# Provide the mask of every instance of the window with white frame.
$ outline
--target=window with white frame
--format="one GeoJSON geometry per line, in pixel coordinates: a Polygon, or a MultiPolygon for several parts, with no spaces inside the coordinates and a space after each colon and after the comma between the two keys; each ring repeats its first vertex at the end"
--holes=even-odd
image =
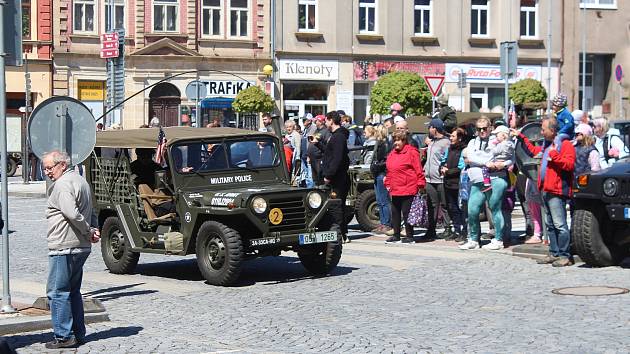
{"type": "Polygon", "coordinates": [[[617,7],[617,0],[580,0],[580,7],[583,8],[590,8],[611,9],[616,9],[617,7]]]}
{"type": "Polygon", "coordinates": [[[302,31],[312,31],[316,30],[317,18],[317,0],[298,0],[298,29],[302,31]]]}
{"type": "Polygon", "coordinates": [[[376,32],[376,0],[359,0],[359,33],[372,33],[376,32]]]}
{"type": "Polygon", "coordinates": [[[433,0],[414,0],[414,31],[415,35],[428,35],[432,33],[431,24],[431,13],[433,0]]]}
{"type": "Polygon", "coordinates": [[[235,37],[248,37],[248,13],[249,9],[248,4],[248,0],[230,0],[230,7],[229,11],[230,15],[230,36],[235,37]]]}
{"type": "Polygon", "coordinates": [[[484,37],[488,36],[489,30],[488,31],[489,8],[489,0],[471,0],[471,36],[477,36],[484,37]]]}
{"type": "MultiPolygon", "coordinates": [[[[124,7],[125,5],[124,0],[113,0],[114,13],[113,20],[114,18],[113,29],[120,29],[125,28],[124,11],[124,7]]],[[[106,0],[104,5],[105,21],[105,30],[108,31],[110,30],[110,17],[112,0],[106,0]]]]}
{"type": "Polygon", "coordinates": [[[538,36],[538,32],[537,28],[538,24],[538,0],[521,0],[520,13],[520,36],[523,38],[535,38],[538,36]]]}
{"type": "Polygon", "coordinates": [[[221,18],[222,0],[202,0],[202,36],[217,36],[221,35],[222,30],[221,22],[221,18]]]}
{"type": "Polygon", "coordinates": [[[178,16],[179,0],[153,0],[153,30],[157,32],[176,32],[178,29],[178,16]]]}
{"type": "Polygon", "coordinates": [[[94,32],[95,14],[95,0],[75,0],[73,6],[73,26],[74,32],[94,32]]]}

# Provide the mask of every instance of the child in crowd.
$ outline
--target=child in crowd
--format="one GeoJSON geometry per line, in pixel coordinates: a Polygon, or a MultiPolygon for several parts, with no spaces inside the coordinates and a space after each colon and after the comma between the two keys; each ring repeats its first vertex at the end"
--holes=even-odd
{"type": "Polygon", "coordinates": [[[488,166],[482,168],[484,188],[481,192],[485,192],[491,190],[491,183],[489,166],[497,162],[501,162],[511,166],[514,152],[514,145],[509,136],[509,128],[503,125],[500,125],[491,132],[495,135],[495,139],[491,140],[490,144],[495,146],[492,148],[493,158],[488,162],[488,166]]]}

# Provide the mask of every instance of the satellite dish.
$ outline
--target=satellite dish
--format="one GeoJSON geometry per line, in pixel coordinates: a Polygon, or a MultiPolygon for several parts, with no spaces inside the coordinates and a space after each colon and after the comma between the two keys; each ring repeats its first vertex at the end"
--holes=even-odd
{"type": "MultiPolygon", "coordinates": [[[[519,170],[529,178],[535,181],[537,180],[538,172],[538,168],[540,165],[540,158],[533,158],[526,149],[523,143],[519,140],[516,145],[515,150],[516,164],[519,170]]],[[[544,138],[541,132],[541,122],[533,122],[528,124],[527,124],[521,129],[521,133],[529,139],[531,143],[537,146],[542,145],[544,138]]]]}
{"type": "Polygon", "coordinates": [[[82,102],[70,97],[60,96],[47,99],[35,108],[28,122],[28,131],[31,148],[33,152],[38,158],[43,159],[45,153],[56,150],[68,153],[71,159],[71,165],[81,164],[90,154],[93,150],[96,142],[96,122],[90,110],[82,102]]]}

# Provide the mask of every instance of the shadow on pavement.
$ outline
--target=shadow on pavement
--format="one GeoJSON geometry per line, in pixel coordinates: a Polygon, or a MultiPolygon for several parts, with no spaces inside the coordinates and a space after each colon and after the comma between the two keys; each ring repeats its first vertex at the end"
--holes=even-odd
{"type": "MultiPolygon", "coordinates": [[[[122,338],[137,335],[144,328],[137,326],[131,326],[129,327],[118,327],[99,332],[88,334],[85,339],[87,343],[110,338],[122,338]]],[[[17,349],[30,346],[39,343],[43,344],[53,339],[53,332],[45,332],[47,333],[29,334],[24,335],[22,334],[5,337],[13,349],[17,349]]]]}
{"type": "Polygon", "coordinates": [[[131,284],[122,286],[106,288],[92,291],[87,293],[82,294],[85,296],[88,296],[99,300],[104,302],[106,301],[129,296],[133,296],[149,294],[158,292],[155,290],[138,290],[134,291],[118,292],[121,290],[128,289],[139,285],[143,285],[145,283],[138,283],[136,284],[131,284]]]}
{"type": "MultiPolygon", "coordinates": [[[[239,287],[249,286],[259,283],[268,283],[272,284],[298,281],[306,279],[311,279],[315,278],[307,272],[296,257],[277,256],[279,257],[266,257],[245,261],[243,267],[239,280],[234,286],[239,287]]],[[[135,273],[146,276],[153,276],[188,281],[205,281],[197,266],[196,260],[192,259],[187,259],[183,260],[138,264],[135,273]]],[[[336,276],[345,275],[350,273],[357,268],[337,266],[330,276],[336,276]]]]}

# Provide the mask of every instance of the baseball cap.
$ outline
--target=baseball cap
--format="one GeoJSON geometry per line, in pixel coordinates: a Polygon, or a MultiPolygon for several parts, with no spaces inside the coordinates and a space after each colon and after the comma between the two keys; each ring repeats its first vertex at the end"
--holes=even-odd
{"type": "Polygon", "coordinates": [[[574,120],[575,125],[576,125],[580,124],[581,120],[584,115],[584,113],[582,110],[576,109],[578,110],[575,110],[571,113],[574,120]]]}
{"type": "Polygon", "coordinates": [[[303,119],[306,120],[313,120],[313,115],[310,113],[306,113],[303,119]]]}
{"type": "Polygon", "coordinates": [[[504,133],[508,134],[510,133],[510,129],[507,126],[503,125],[498,125],[492,132],[492,134],[504,133]]]}
{"type": "Polygon", "coordinates": [[[396,116],[395,118],[394,116],[394,124],[404,121],[406,120],[404,118],[400,116],[396,116]]]}
{"type": "Polygon", "coordinates": [[[586,136],[591,136],[593,133],[593,131],[589,124],[580,123],[582,124],[578,124],[575,128],[575,133],[577,134],[579,133],[586,136]]]}
{"type": "Polygon", "coordinates": [[[346,114],[347,113],[343,110],[337,110],[337,113],[341,116],[345,116],[346,114]]]}
{"type": "Polygon", "coordinates": [[[315,120],[322,122],[324,122],[326,118],[325,116],[320,114],[320,115],[315,116],[315,120]]]}
{"type": "Polygon", "coordinates": [[[390,110],[393,111],[401,111],[403,109],[402,105],[397,102],[395,103],[394,103],[390,106],[390,110]]]}
{"type": "Polygon", "coordinates": [[[438,130],[438,131],[442,131],[444,127],[444,124],[442,120],[438,118],[432,118],[429,124],[430,129],[432,127],[438,130]]]}

